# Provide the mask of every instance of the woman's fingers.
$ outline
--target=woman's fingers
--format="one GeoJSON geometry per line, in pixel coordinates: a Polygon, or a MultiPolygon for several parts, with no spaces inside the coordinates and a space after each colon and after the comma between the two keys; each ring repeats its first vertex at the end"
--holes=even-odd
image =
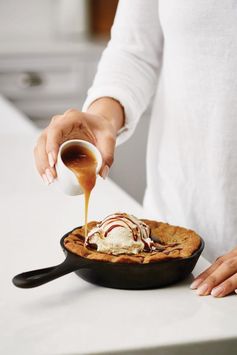
{"type": "Polygon", "coordinates": [[[36,165],[38,171],[41,176],[46,184],[49,184],[53,182],[55,176],[55,172],[54,169],[50,168],[48,160],[48,158],[46,150],[46,143],[47,137],[46,132],[43,132],[39,138],[36,146],[34,150],[34,153],[36,165]]]}
{"type": "Polygon", "coordinates": [[[52,168],[56,163],[59,148],[62,143],[70,139],[83,139],[91,142],[95,144],[96,140],[94,134],[81,114],[74,110],[68,110],[64,115],[60,116],[55,116],[52,120],[47,130],[47,134],[46,151],[47,152],[50,165],[52,168]]]}
{"type": "Polygon", "coordinates": [[[225,281],[216,287],[211,291],[211,295],[215,297],[222,297],[230,294],[234,292],[234,290],[237,294],[237,273],[236,273],[233,275],[225,281]]]}
{"type": "Polygon", "coordinates": [[[196,289],[203,283],[206,278],[210,275],[221,265],[223,261],[222,257],[218,257],[215,262],[208,268],[203,272],[197,276],[193,282],[190,287],[192,289],[196,289]]]}
{"type": "Polygon", "coordinates": [[[63,132],[60,126],[52,125],[50,125],[47,130],[46,144],[45,148],[48,160],[49,165],[53,168],[57,162],[57,158],[59,147],[63,142],[63,132]]]}
{"type": "Polygon", "coordinates": [[[79,139],[86,140],[97,146],[101,153],[102,154],[103,162],[100,174],[105,179],[109,173],[109,169],[113,162],[116,137],[111,125],[102,117],[89,114],[85,114],[73,109],[67,111],[62,115],[58,115],[53,117],[50,124],[40,137],[35,150],[35,157],[37,169],[45,181],[52,182],[54,177],[56,177],[56,173],[55,166],[60,145],[64,142],[70,139],[79,139]]]}
{"type": "Polygon", "coordinates": [[[64,127],[63,131],[65,136],[67,136],[67,139],[71,139],[75,138],[87,140],[92,143],[96,145],[96,138],[93,132],[88,124],[84,113],[82,113],[74,109],[70,109],[66,111],[62,117],[62,119],[61,124],[65,126],[64,127]],[[66,129],[69,124],[69,130],[66,129]]]}
{"type": "Polygon", "coordinates": [[[197,277],[191,285],[191,289],[197,289],[197,295],[208,295],[210,294],[215,297],[222,297],[227,295],[235,291],[237,294],[237,247],[224,256],[218,258],[214,263],[197,277]]]}
{"type": "Polygon", "coordinates": [[[230,257],[232,258],[226,260],[216,269],[198,286],[197,293],[199,295],[207,295],[211,293],[212,289],[219,285],[237,272],[237,257],[230,257]]]}
{"type": "Polygon", "coordinates": [[[237,256],[237,247],[230,251],[230,252],[223,256],[218,257],[214,263],[203,272],[197,276],[193,282],[190,286],[191,289],[197,289],[205,279],[221,265],[224,261],[236,256],[237,256]]]}
{"type": "Polygon", "coordinates": [[[80,113],[75,110],[69,110],[67,114],[54,116],[51,121],[50,125],[48,127],[41,135],[38,140],[35,150],[35,159],[37,168],[40,174],[43,178],[45,182],[51,183],[56,176],[55,165],[57,161],[57,157],[60,145],[65,141],[73,138],[88,140],[95,144],[95,138],[91,130],[86,121],[80,113]]]}

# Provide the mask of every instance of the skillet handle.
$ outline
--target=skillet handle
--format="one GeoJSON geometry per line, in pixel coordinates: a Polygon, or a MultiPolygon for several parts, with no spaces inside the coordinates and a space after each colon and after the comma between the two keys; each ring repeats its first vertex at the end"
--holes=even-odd
{"type": "Polygon", "coordinates": [[[36,287],[58,278],[71,272],[87,266],[88,266],[88,262],[83,263],[72,263],[66,258],[62,263],[56,266],[25,272],[17,275],[12,279],[14,285],[20,288],[31,288],[36,287]]]}

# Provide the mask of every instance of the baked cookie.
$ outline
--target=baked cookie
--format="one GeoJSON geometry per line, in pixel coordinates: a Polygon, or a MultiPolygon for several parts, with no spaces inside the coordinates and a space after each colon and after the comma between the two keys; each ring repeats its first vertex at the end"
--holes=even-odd
{"type": "MultiPolygon", "coordinates": [[[[151,233],[150,237],[154,242],[155,249],[151,251],[145,251],[135,254],[126,254],[114,255],[100,252],[88,245],[85,245],[85,236],[84,238],[85,231],[84,226],[73,230],[64,240],[64,245],[67,250],[82,257],[95,260],[117,263],[136,263],[145,264],[154,262],[158,262],[162,260],[186,258],[190,256],[200,247],[201,239],[194,231],[180,227],[171,225],[167,223],[144,219],[140,220],[150,227],[151,233]]],[[[88,233],[100,223],[100,222],[93,221],[88,223],[88,233]]]]}

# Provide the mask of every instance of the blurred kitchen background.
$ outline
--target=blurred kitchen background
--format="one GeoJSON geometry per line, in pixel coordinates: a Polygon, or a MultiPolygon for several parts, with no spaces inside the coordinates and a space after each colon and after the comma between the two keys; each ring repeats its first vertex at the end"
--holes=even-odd
{"type": "MultiPolygon", "coordinates": [[[[53,115],[62,113],[69,108],[76,108],[80,110],[85,99],[87,91],[92,83],[100,56],[109,39],[110,31],[118,1],[114,0],[10,0],[0,0],[0,95],[4,96],[31,119],[38,128],[45,128],[53,115]]],[[[111,170],[110,177],[138,201],[142,202],[146,183],[145,160],[149,113],[145,113],[140,121],[135,133],[131,139],[123,145],[117,148],[114,166],[111,170]]],[[[0,118],[3,126],[5,117],[0,118]]]]}

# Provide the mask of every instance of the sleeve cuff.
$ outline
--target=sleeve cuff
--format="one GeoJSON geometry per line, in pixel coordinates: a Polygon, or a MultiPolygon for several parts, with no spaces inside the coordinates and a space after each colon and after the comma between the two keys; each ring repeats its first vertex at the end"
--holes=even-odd
{"type": "Polygon", "coordinates": [[[140,108],[134,103],[132,98],[128,94],[124,92],[120,89],[113,87],[101,87],[97,89],[93,87],[93,90],[89,90],[86,100],[83,105],[82,110],[84,112],[86,112],[91,104],[96,100],[103,97],[110,97],[120,102],[124,109],[125,117],[125,123],[123,127],[119,130],[117,135],[116,146],[121,144],[130,138],[134,131],[136,127],[139,118],[140,112],[140,108]]]}

